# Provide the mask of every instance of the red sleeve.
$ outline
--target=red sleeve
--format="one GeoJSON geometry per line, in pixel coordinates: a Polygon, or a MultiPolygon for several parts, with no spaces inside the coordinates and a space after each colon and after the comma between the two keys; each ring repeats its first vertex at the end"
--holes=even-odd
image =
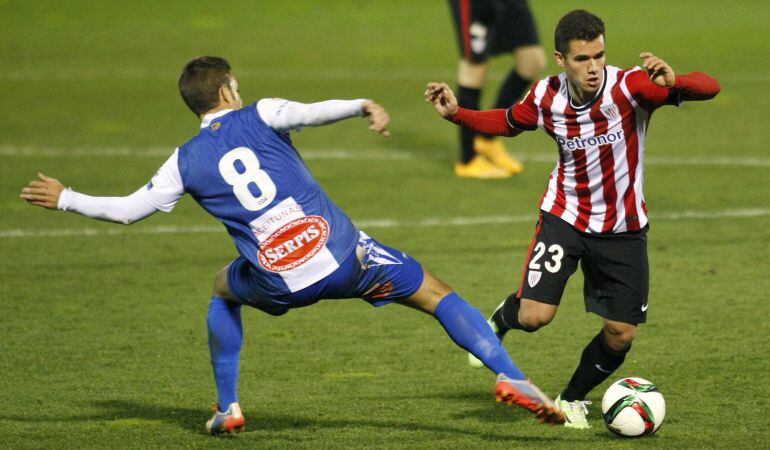
{"type": "Polygon", "coordinates": [[[661,87],[651,81],[645,71],[635,71],[626,78],[628,88],[635,100],[646,109],[653,110],[666,104],[678,105],[681,101],[706,100],[715,97],[720,91],[719,83],[713,78],[701,72],[696,72],[675,76],[675,86],[669,89],[661,87]]]}
{"type": "Polygon", "coordinates": [[[522,131],[509,126],[506,116],[506,109],[497,109],[482,111],[477,111],[458,107],[457,113],[452,116],[448,117],[448,120],[477,132],[501,136],[514,136],[518,134],[522,131]]]}
{"type": "Polygon", "coordinates": [[[717,80],[701,72],[693,72],[685,75],[677,75],[674,88],[679,94],[680,100],[707,100],[715,97],[720,92],[721,88],[717,80]]]}
{"type": "Polygon", "coordinates": [[[668,104],[678,105],[677,95],[670,90],[657,85],[650,80],[647,74],[644,70],[638,70],[630,73],[626,78],[626,84],[632,97],[644,108],[650,111],[654,110],[661,106],[668,104]]]}

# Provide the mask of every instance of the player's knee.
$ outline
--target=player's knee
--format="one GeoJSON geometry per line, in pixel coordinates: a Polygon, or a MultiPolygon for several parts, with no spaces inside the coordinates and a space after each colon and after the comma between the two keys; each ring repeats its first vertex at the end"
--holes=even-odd
{"type": "Polygon", "coordinates": [[[476,63],[466,60],[461,60],[459,64],[458,73],[458,81],[459,85],[467,88],[480,89],[485,85],[488,68],[488,63],[485,62],[481,63],[476,63]]]}
{"type": "Polygon", "coordinates": [[[637,329],[636,325],[628,324],[606,323],[604,329],[604,333],[608,346],[614,350],[621,351],[628,349],[636,336],[637,329]]]}
{"type": "Polygon", "coordinates": [[[529,46],[518,49],[515,53],[516,63],[515,70],[520,77],[527,80],[535,80],[546,67],[546,58],[542,47],[538,46],[529,46]]]}
{"type": "Polygon", "coordinates": [[[451,288],[426,269],[423,268],[424,274],[423,282],[418,290],[408,298],[397,302],[421,310],[430,314],[434,313],[439,303],[444,297],[453,292],[451,288]]]}
{"type": "Polygon", "coordinates": [[[227,281],[228,267],[224,268],[217,273],[214,278],[212,291],[212,295],[224,298],[232,298],[228,286],[227,281]]]}

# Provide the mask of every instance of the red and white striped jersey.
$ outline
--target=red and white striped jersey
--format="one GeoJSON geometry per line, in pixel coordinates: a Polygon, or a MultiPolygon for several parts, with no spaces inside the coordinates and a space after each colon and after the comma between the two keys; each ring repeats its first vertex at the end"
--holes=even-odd
{"type": "Polygon", "coordinates": [[[559,152],[559,161],[551,175],[539,208],[563,219],[581,231],[602,234],[638,231],[647,225],[648,219],[643,195],[644,161],[644,150],[647,128],[652,112],[663,104],[679,104],[678,91],[661,88],[650,81],[645,71],[638,67],[626,70],[606,65],[602,87],[591,102],[581,106],[572,104],[568,90],[566,73],[550,77],[535,83],[525,98],[507,110],[506,116],[510,127],[520,130],[533,130],[539,126],[556,141],[559,152]]]}

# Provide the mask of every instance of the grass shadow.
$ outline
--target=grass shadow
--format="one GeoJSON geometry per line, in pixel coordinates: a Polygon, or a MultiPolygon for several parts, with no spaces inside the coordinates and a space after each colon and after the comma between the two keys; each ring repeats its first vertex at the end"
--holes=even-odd
{"type": "MultiPolygon", "coordinates": [[[[274,432],[279,435],[282,431],[293,431],[325,429],[371,428],[385,430],[414,431],[432,433],[444,436],[471,436],[494,442],[516,440],[539,443],[554,443],[561,440],[557,437],[518,435],[503,431],[499,432],[485,432],[455,424],[447,424],[437,425],[422,423],[417,420],[378,420],[374,418],[337,419],[326,417],[312,417],[299,415],[273,414],[263,411],[245,410],[244,414],[247,418],[247,430],[245,434],[261,432],[274,432]]],[[[95,413],[58,417],[39,416],[23,419],[38,422],[111,422],[122,421],[137,423],[144,421],[164,423],[182,428],[196,434],[204,434],[204,423],[209,417],[205,410],[139,402],[128,400],[106,400],[87,404],[101,410],[95,413]]],[[[491,407],[487,410],[470,411],[460,417],[480,417],[508,424],[513,420],[534,419],[528,414],[510,414],[510,408],[499,407],[491,407]]],[[[10,417],[0,417],[0,419],[15,420],[10,417]]],[[[505,430],[512,428],[507,426],[500,429],[505,430]]],[[[458,394],[462,397],[467,394],[458,394]]]]}

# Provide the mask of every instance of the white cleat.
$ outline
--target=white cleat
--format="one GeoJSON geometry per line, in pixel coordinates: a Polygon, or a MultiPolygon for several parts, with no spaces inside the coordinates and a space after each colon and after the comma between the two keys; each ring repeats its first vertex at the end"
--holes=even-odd
{"type": "Polygon", "coordinates": [[[564,413],[565,419],[564,427],[576,429],[589,429],[590,425],[587,419],[588,410],[587,406],[592,402],[583,400],[570,401],[562,400],[560,394],[555,401],[557,407],[564,413]]]}

